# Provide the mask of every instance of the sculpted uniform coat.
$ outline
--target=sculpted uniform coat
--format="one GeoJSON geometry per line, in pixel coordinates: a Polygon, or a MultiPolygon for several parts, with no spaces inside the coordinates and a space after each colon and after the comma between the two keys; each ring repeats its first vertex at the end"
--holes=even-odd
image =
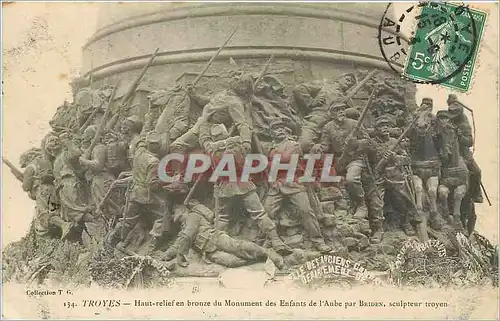
{"type": "MultiPolygon", "coordinates": [[[[358,204],[364,200],[364,196],[365,194],[361,182],[361,175],[365,165],[363,159],[363,153],[358,150],[364,146],[358,146],[356,139],[363,139],[368,137],[363,128],[361,128],[358,132],[357,136],[353,142],[355,146],[348,144],[347,149],[348,147],[347,160],[343,163],[347,163],[346,184],[350,194],[358,204]]],[[[347,139],[350,132],[354,129],[357,124],[357,121],[347,118],[345,118],[342,124],[338,124],[333,120],[329,122],[324,126],[321,138],[321,150],[325,153],[333,153],[336,162],[341,157],[346,139],[347,139]]]]}
{"type": "MultiPolygon", "coordinates": [[[[383,204],[385,193],[387,192],[391,193],[391,201],[400,214],[408,213],[412,220],[420,222],[421,220],[415,206],[415,202],[413,198],[412,193],[408,188],[408,179],[411,180],[413,178],[407,176],[403,167],[411,165],[411,160],[401,148],[396,148],[397,155],[387,161],[381,173],[377,177],[377,190],[380,195],[379,201],[376,197],[374,202],[374,206],[380,209],[380,214],[374,219],[379,220],[383,220],[383,204]]],[[[374,147],[370,154],[370,158],[374,168],[382,159],[383,154],[388,150],[395,146],[397,139],[391,137],[387,140],[377,137],[372,140],[373,146],[374,147]]]]}
{"type": "Polygon", "coordinates": [[[304,118],[306,122],[302,128],[302,132],[299,141],[303,151],[308,152],[314,144],[321,132],[321,129],[328,120],[328,109],[331,103],[338,101],[343,97],[342,91],[339,89],[337,84],[328,80],[325,80],[321,83],[317,82],[301,84],[294,88],[293,92],[295,102],[301,110],[306,111],[304,118]]]}
{"type": "Polygon", "coordinates": [[[132,183],[128,206],[124,214],[124,225],[122,235],[124,238],[139,221],[141,212],[147,213],[155,218],[154,226],[150,233],[153,236],[159,237],[167,227],[168,222],[165,221],[164,215],[167,210],[167,200],[166,195],[161,186],[157,175],[157,171],[159,160],[157,157],[147,150],[143,143],[139,143],[136,150],[132,170],[132,183]]]}
{"type": "Polygon", "coordinates": [[[36,201],[35,210],[36,208],[35,227],[36,233],[39,235],[45,235],[49,230],[49,218],[53,215],[51,206],[58,203],[55,187],[53,186],[52,166],[50,162],[42,158],[35,158],[26,168],[23,174],[23,190],[29,193],[30,197],[36,201]]]}
{"type": "MultiPolygon", "coordinates": [[[[216,223],[216,227],[223,231],[227,229],[229,222],[230,213],[235,201],[242,202],[246,211],[248,212],[253,220],[257,221],[260,228],[263,232],[268,233],[275,230],[276,226],[266,213],[257,193],[255,184],[249,180],[245,182],[222,180],[219,183],[219,190],[220,206],[216,223]]],[[[216,167],[223,154],[227,153],[234,156],[237,170],[242,170],[244,162],[244,157],[245,153],[241,145],[242,138],[237,140],[239,142],[229,143],[236,140],[234,137],[214,142],[211,133],[211,129],[214,123],[206,122],[200,128],[200,143],[206,150],[210,150],[214,147],[212,158],[212,166],[216,167]]],[[[240,128],[242,128],[244,134],[247,127],[240,122],[240,128]]],[[[244,136],[250,140],[250,132],[244,136]]]]}
{"type": "Polygon", "coordinates": [[[84,188],[80,179],[76,176],[76,172],[79,168],[79,158],[82,154],[81,150],[71,145],[60,153],[55,160],[54,165],[55,186],[58,194],[61,205],[61,215],[64,220],[69,221],[80,221],[83,216],[90,210],[84,202],[85,198],[84,188]]]}

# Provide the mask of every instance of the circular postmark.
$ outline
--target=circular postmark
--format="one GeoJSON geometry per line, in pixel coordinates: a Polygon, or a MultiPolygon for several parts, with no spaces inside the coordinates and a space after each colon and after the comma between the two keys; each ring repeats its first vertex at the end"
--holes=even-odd
{"type": "Polygon", "coordinates": [[[388,4],[381,19],[378,30],[378,41],[382,56],[392,70],[407,80],[420,84],[440,84],[452,79],[461,72],[473,57],[477,49],[479,36],[473,15],[468,6],[455,4],[436,2],[421,2],[411,5],[399,15],[393,15],[394,4],[388,4]],[[407,37],[403,32],[411,30],[411,36],[407,37]]]}

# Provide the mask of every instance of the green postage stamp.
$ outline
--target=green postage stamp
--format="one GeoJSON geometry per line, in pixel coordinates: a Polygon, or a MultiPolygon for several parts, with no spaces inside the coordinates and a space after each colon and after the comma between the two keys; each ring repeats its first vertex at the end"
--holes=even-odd
{"type": "Polygon", "coordinates": [[[417,17],[415,26],[413,30],[407,57],[403,71],[405,76],[418,82],[442,85],[464,93],[469,90],[480,43],[484,30],[487,13],[471,8],[463,4],[455,4],[443,2],[428,2],[420,5],[421,12],[417,17]]]}

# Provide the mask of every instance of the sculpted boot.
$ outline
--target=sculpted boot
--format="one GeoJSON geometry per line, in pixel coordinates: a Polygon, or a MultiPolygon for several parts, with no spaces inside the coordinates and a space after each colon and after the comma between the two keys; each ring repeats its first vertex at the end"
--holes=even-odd
{"type": "Polygon", "coordinates": [[[293,253],[293,251],[289,246],[285,244],[279,236],[276,229],[274,229],[270,231],[269,230],[268,235],[270,238],[273,249],[279,254],[283,256],[293,253]]]}
{"type": "Polygon", "coordinates": [[[452,227],[458,230],[463,230],[463,225],[459,215],[453,215],[451,218],[452,227]]]}
{"type": "Polygon", "coordinates": [[[409,221],[408,216],[409,215],[404,215],[402,216],[401,227],[406,235],[408,236],[412,236],[416,235],[416,233],[413,228],[409,221]]]}
{"type": "Polygon", "coordinates": [[[326,244],[325,243],[323,239],[318,239],[316,240],[312,240],[313,246],[315,249],[321,253],[328,253],[332,251],[332,248],[326,244]]]}
{"type": "Polygon", "coordinates": [[[285,263],[283,257],[273,250],[272,249],[268,249],[270,250],[267,250],[267,256],[275,265],[279,270],[281,270],[285,268],[285,263]]]}
{"type": "Polygon", "coordinates": [[[438,213],[437,211],[431,211],[430,213],[429,224],[431,228],[438,231],[441,230],[444,224],[444,223],[441,217],[438,213]]]}
{"type": "Polygon", "coordinates": [[[382,222],[376,222],[378,223],[374,223],[372,229],[372,235],[370,238],[370,243],[373,244],[378,244],[382,241],[384,232],[383,229],[382,222]]]}
{"type": "Polygon", "coordinates": [[[354,214],[354,217],[357,218],[362,219],[366,219],[368,215],[368,209],[364,201],[359,205],[358,205],[354,214]]]}
{"type": "Polygon", "coordinates": [[[61,236],[61,240],[65,240],[75,225],[74,223],[64,221],[61,217],[57,216],[52,216],[50,219],[50,223],[55,226],[60,227],[62,232],[61,236]]]}

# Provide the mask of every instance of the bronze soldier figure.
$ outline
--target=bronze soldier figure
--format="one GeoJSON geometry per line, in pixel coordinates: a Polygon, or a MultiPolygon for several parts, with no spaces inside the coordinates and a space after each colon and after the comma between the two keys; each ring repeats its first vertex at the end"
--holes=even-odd
{"type": "Polygon", "coordinates": [[[214,213],[207,207],[195,200],[191,200],[188,205],[189,209],[183,205],[178,206],[174,212],[174,218],[175,222],[181,224],[182,228],[174,244],[165,252],[164,259],[169,260],[177,256],[177,262],[182,266],[187,266],[188,263],[186,257],[191,247],[208,259],[223,266],[227,266],[231,263],[218,259],[217,252],[225,252],[247,261],[250,263],[264,260],[269,257],[280,270],[284,267],[284,261],[282,257],[271,249],[266,249],[252,242],[231,237],[224,232],[214,228],[214,213]]]}
{"type": "Polygon", "coordinates": [[[64,146],[56,158],[54,164],[55,185],[61,205],[61,216],[66,221],[77,223],[88,221],[93,221],[90,207],[85,204],[86,197],[84,187],[79,176],[80,166],[79,161],[82,151],[74,145],[67,133],[61,134],[61,141],[64,146]]]}
{"type": "Polygon", "coordinates": [[[376,119],[375,125],[376,127],[373,149],[371,155],[372,164],[377,164],[383,159],[380,172],[376,173],[377,177],[377,187],[381,200],[390,200],[391,204],[400,216],[402,229],[408,235],[412,236],[416,233],[410,223],[410,220],[417,225],[422,222],[421,214],[416,207],[414,197],[414,192],[411,187],[413,177],[410,169],[411,161],[408,155],[401,145],[396,147],[397,139],[390,137],[390,129],[396,125],[395,120],[391,117],[387,115],[382,115],[376,119]],[[394,151],[390,150],[395,147],[394,151]]]}
{"type": "Polygon", "coordinates": [[[412,167],[414,175],[414,180],[416,199],[416,206],[419,211],[423,210],[423,205],[424,195],[427,194],[429,200],[430,222],[432,229],[440,230],[442,224],[437,212],[437,193],[440,175],[440,157],[441,151],[440,134],[437,121],[436,116],[432,114],[433,102],[431,98],[423,98],[419,114],[414,127],[410,131],[408,135],[410,138],[410,150],[412,162],[412,167]]]}
{"type": "MultiPolygon", "coordinates": [[[[108,189],[116,178],[111,172],[114,168],[113,160],[107,150],[112,146],[111,138],[112,133],[105,133],[104,142],[96,145],[91,152],[91,157],[90,161],[80,156],[79,163],[87,170],[86,174],[86,180],[91,184],[90,189],[92,204],[96,210],[100,210],[99,206],[101,203],[108,189]]],[[[120,207],[116,204],[115,199],[111,199],[107,203],[104,213],[107,216],[117,216],[121,214],[120,207]]],[[[83,136],[91,135],[87,133],[90,131],[95,135],[95,131],[92,126],[86,129],[83,136]]],[[[88,144],[85,142],[84,146],[88,144]]]]}
{"type": "Polygon", "coordinates": [[[363,149],[366,144],[368,136],[363,127],[358,132],[355,137],[348,142],[346,140],[357,124],[357,121],[347,118],[345,114],[345,109],[348,105],[344,102],[339,102],[331,105],[329,112],[333,119],[324,126],[321,138],[321,143],[314,146],[312,152],[321,153],[333,153],[335,159],[336,165],[341,162],[348,165],[340,169],[337,174],[344,175],[345,172],[346,184],[352,205],[352,208],[355,212],[355,217],[362,218],[366,218],[368,214],[368,209],[365,202],[365,193],[362,186],[361,177],[362,172],[365,167],[363,156],[364,154],[363,149]],[[343,154],[346,159],[340,159],[343,154]]]}
{"type": "Polygon", "coordinates": [[[299,142],[303,151],[307,152],[313,147],[321,133],[321,129],[328,121],[328,109],[331,104],[342,99],[345,94],[351,87],[355,85],[356,81],[354,74],[349,73],[342,76],[336,83],[326,80],[322,83],[307,83],[296,86],[293,91],[295,104],[297,104],[298,109],[306,111],[305,119],[307,123],[302,127],[302,131],[299,142]]]}
{"type": "MultiPolygon", "coordinates": [[[[285,245],[279,236],[274,222],[270,219],[263,206],[256,191],[256,186],[251,180],[234,182],[227,180],[221,180],[218,185],[218,197],[220,201],[220,207],[217,215],[216,226],[217,230],[226,231],[229,225],[230,213],[235,201],[239,201],[243,203],[245,209],[250,215],[253,220],[257,221],[261,231],[269,237],[275,250],[279,253],[283,255],[291,253],[291,249],[285,245]]],[[[210,116],[205,122],[200,125],[200,145],[204,146],[206,151],[213,155],[212,163],[217,163],[224,153],[232,154],[235,160],[237,170],[242,170],[244,162],[244,156],[250,150],[249,142],[244,142],[241,136],[230,137],[224,124],[212,122],[212,120],[219,121],[220,118],[212,119],[210,116]]],[[[240,124],[240,128],[242,128],[245,134],[247,127],[240,124]]],[[[243,137],[249,137],[250,133],[248,133],[243,137]]]]}
{"type": "Polygon", "coordinates": [[[460,155],[460,148],[455,128],[451,121],[448,111],[444,110],[440,110],[436,115],[439,121],[440,129],[442,133],[442,151],[441,156],[442,170],[442,175],[439,187],[438,194],[443,211],[444,217],[451,221],[452,226],[463,230],[461,219],[461,206],[469,184],[469,172],[466,164],[464,160],[460,155]],[[449,208],[449,203],[452,208],[451,214],[449,208]]]}
{"type": "Polygon", "coordinates": [[[448,110],[457,133],[460,145],[461,155],[464,159],[470,172],[470,195],[475,203],[483,203],[483,198],[480,185],[481,181],[481,171],[474,158],[470,149],[473,145],[473,140],[471,127],[469,122],[464,113],[464,108],[461,102],[457,101],[456,95],[449,95],[448,102],[448,110]]]}
{"type": "MultiPolygon", "coordinates": [[[[278,177],[278,181],[272,183],[265,199],[264,206],[270,217],[274,219],[285,202],[289,202],[298,209],[301,215],[304,228],[314,248],[321,252],[326,253],[331,251],[331,247],[325,244],[321,231],[319,222],[316,214],[312,207],[307,193],[304,186],[296,182],[288,182],[278,177]]],[[[274,135],[275,142],[267,154],[271,157],[275,155],[281,155],[281,162],[289,162],[289,157],[293,154],[301,155],[300,145],[296,141],[292,139],[292,130],[281,121],[276,121],[271,124],[271,128],[274,135]]]]}
{"type": "MultiPolygon", "coordinates": [[[[168,202],[167,195],[158,177],[157,173],[159,161],[159,153],[162,145],[160,135],[153,131],[147,134],[145,140],[140,140],[135,151],[135,155],[132,170],[132,184],[127,207],[123,216],[123,220],[118,223],[113,231],[108,235],[106,243],[111,246],[115,246],[120,240],[125,240],[127,236],[139,221],[148,217],[152,217],[154,221],[153,227],[150,232],[152,238],[150,247],[155,248],[159,238],[164,232],[168,230],[170,221],[166,214],[168,210],[168,202]]],[[[124,248],[128,244],[123,244],[124,248]]]]}

